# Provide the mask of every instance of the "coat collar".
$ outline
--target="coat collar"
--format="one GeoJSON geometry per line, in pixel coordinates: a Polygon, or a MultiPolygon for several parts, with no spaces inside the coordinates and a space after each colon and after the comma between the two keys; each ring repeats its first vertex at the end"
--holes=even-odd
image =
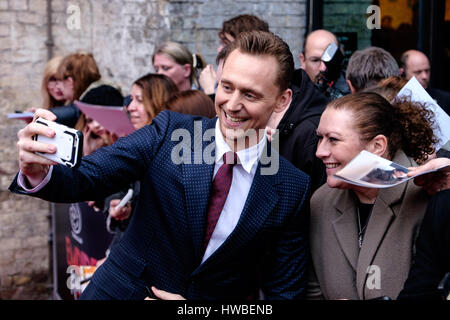
{"type": "MultiPolygon", "coordinates": [[[[364,297],[364,289],[366,281],[368,267],[372,264],[378,249],[386,234],[391,224],[399,213],[393,210],[394,205],[403,200],[408,184],[413,182],[409,181],[409,182],[402,183],[393,187],[380,190],[367,226],[363,245],[359,254],[357,266],[357,289],[360,297],[364,297]]],[[[415,162],[411,159],[407,157],[403,151],[398,151],[392,161],[406,167],[414,166],[415,162]]]]}
{"type": "MultiPolygon", "coordinates": [[[[340,214],[332,223],[339,244],[346,257],[353,269],[357,274],[357,284],[358,294],[362,297],[367,274],[367,269],[372,262],[376,254],[378,248],[397,213],[392,209],[393,205],[402,200],[409,181],[390,188],[384,189],[380,189],[365,233],[364,244],[360,251],[358,244],[358,233],[356,219],[356,205],[357,197],[349,190],[343,190],[334,200],[333,205],[340,214]]],[[[392,161],[407,167],[414,165],[414,162],[405,155],[403,151],[398,151],[392,161]]]]}

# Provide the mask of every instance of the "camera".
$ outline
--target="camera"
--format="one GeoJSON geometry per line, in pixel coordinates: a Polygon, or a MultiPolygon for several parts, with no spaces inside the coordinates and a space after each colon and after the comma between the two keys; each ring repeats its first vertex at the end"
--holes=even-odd
{"type": "Polygon", "coordinates": [[[344,58],[343,54],[337,45],[333,42],[327,46],[322,55],[321,59],[326,66],[326,71],[320,73],[317,85],[322,92],[326,93],[330,91],[333,85],[339,78],[342,70],[342,66],[344,58]]]}
{"type": "Polygon", "coordinates": [[[36,154],[69,167],[75,167],[79,165],[82,156],[83,142],[83,134],[78,130],[41,118],[37,118],[35,122],[49,127],[55,131],[55,136],[52,138],[40,135],[34,135],[33,140],[49,144],[55,145],[57,149],[55,154],[36,152],[36,154]]]}

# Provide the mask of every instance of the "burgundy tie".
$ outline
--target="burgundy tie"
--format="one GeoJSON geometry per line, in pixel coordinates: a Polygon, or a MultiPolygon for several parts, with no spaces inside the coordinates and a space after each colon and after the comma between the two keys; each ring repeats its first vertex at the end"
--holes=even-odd
{"type": "Polygon", "coordinates": [[[230,151],[224,154],[223,157],[224,164],[220,167],[213,180],[212,189],[210,200],[208,208],[207,224],[205,236],[204,241],[204,250],[206,250],[208,244],[212,234],[214,230],[228,195],[232,180],[233,171],[233,167],[237,162],[237,154],[230,151]]]}

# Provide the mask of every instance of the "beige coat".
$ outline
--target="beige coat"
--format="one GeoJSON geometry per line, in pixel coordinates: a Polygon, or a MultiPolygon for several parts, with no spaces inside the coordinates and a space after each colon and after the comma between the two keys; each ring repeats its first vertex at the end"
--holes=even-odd
{"type": "MultiPolygon", "coordinates": [[[[315,192],[311,200],[311,216],[310,235],[312,262],[311,279],[308,291],[308,298],[343,299],[369,299],[381,296],[388,296],[395,299],[401,290],[409,272],[415,242],[423,216],[425,212],[428,198],[427,194],[411,180],[394,187],[380,190],[372,211],[365,234],[361,251],[358,245],[358,228],[356,214],[356,198],[350,190],[332,189],[325,184],[315,192]]],[[[407,167],[416,165],[413,160],[409,159],[403,152],[399,151],[393,161],[407,167]]]]}

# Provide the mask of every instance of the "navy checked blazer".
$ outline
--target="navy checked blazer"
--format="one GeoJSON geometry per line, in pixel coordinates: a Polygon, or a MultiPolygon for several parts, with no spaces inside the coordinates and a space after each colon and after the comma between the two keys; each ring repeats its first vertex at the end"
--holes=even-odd
{"type": "MultiPolygon", "coordinates": [[[[164,111],[151,124],[117,141],[114,145],[103,148],[84,158],[78,168],[72,169],[59,165],[54,167],[51,179],[45,187],[32,195],[49,201],[66,203],[101,199],[128,186],[130,182],[141,180],[140,198],[125,234],[96,272],[82,295],[81,299],[144,299],[148,294],[147,288],[153,287],[179,294],[188,299],[245,299],[258,288],[262,289],[267,299],[291,299],[304,297],[306,285],[306,271],[308,258],[307,243],[307,222],[309,177],[280,156],[278,173],[271,175],[261,175],[261,161],[258,166],[251,188],[238,224],[223,244],[202,264],[202,242],[205,233],[207,209],[215,164],[175,163],[171,162],[171,153],[180,140],[172,141],[172,133],[175,129],[186,128],[191,134],[197,130],[192,141],[186,140],[193,150],[194,144],[206,148],[214,143],[204,140],[203,133],[208,129],[214,129],[217,120],[195,117],[164,111]],[[201,121],[201,131],[194,124],[194,120],[201,121]]],[[[17,184],[17,176],[9,188],[12,192],[26,194],[17,184]]]]}

